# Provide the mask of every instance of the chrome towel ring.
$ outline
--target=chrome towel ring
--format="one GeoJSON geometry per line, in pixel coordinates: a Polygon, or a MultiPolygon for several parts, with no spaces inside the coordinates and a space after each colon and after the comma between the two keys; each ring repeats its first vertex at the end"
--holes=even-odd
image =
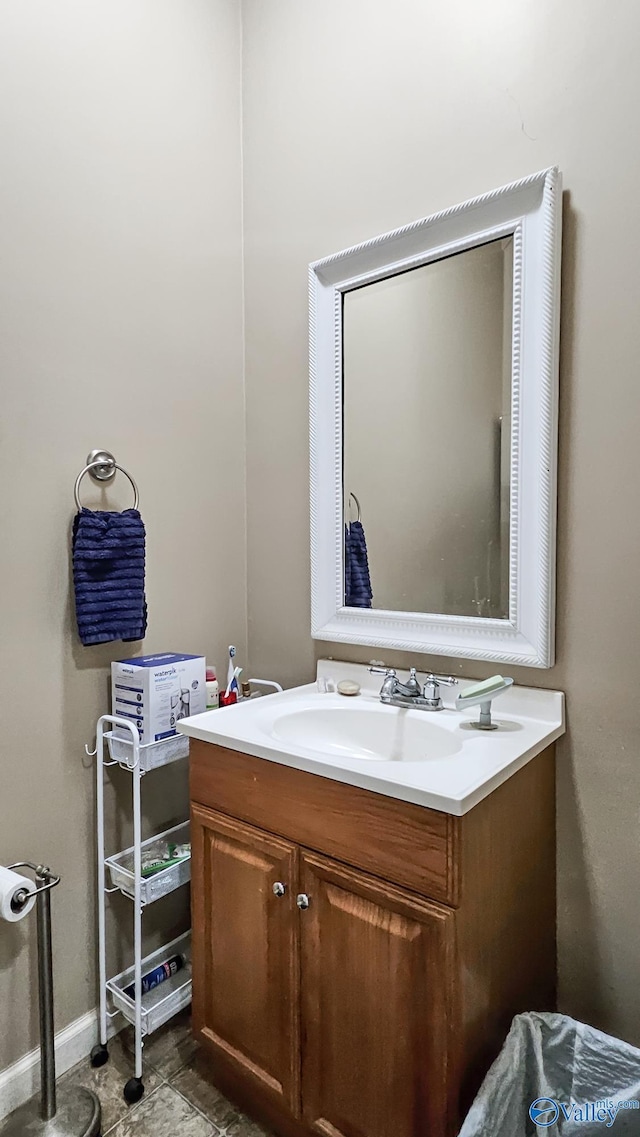
{"type": "Polygon", "coordinates": [[[133,508],[137,510],[139,501],[139,493],[137,485],[131,474],[116,462],[115,457],[110,452],[103,450],[94,450],[88,455],[86,464],[77,477],[74,488],[75,503],[78,511],[82,509],[79,493],[81,480],[88,472],[93,479],[100,482],[111,481],[115,476],[117,470],[123,473],[129,481],[134,492],[134,501],[133,508]]]}

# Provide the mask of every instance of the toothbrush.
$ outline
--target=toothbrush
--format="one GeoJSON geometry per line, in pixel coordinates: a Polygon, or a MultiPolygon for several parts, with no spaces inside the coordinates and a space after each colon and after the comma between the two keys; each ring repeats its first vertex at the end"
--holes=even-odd
{"type": "Polygon", "coordinates": [[[231,690],[238,690],[238,685],[237,680],[243,669],[237,665],[233,671],[230,679],[229,679],[227,688],[225,694],[225,698],[228,698],[231,690]]]}
{"type": "Polygon", "coordinates": [[[226,693],[227,697],[228,696],[234,676],[234,667],[233,660],[236,654],[236,647],[231,644],[228,648],[228,653],[229,657],[227,679],[228,683],[226,693]]]}

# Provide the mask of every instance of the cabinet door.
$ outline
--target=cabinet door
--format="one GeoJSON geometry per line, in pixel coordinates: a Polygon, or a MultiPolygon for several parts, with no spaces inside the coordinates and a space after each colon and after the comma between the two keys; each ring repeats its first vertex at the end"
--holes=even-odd
{"type": "Polygon", "coordinates": [[[304,1117],[315,1132],[332,1137],[441,1137],[451,1131],[452,1120],[448,1097],[454,944],[454,912],[314,854],[303,853],[301,880],[310,905],[301,911],[303,1064],[302,1069],[302,1103],[304,1117]]]}
{"type": "Polygon", "coordinates": [[[297,851],[291,843],[196,805],[192,809],[193,951],[194,1027],[206,1045],[234,1064],[237,1070],[279,1098],[291,1111],[299,1112],[299,955],[296,898],[297,851]],[[285,884],[284,896],[275,895],[273,885],[285,884]]]}

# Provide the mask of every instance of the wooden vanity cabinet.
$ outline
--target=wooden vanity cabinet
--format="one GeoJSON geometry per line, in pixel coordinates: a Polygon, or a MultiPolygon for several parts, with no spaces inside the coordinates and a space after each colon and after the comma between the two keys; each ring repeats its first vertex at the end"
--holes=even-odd
{"type": "Polygon", "coordinates": [[[486,1070],[500,1048],[513,1014],[526,1009],[553,1009],[555,1002],[555,832],[553,747],[537,757],[463,817],[454,817],[205,743],[191,741],[194,1032],[210,1057],[211,1080],[259,1121],[286,1137],[453,1137],[486,1070]]]}
{"type": "Polygon", "coordinates": [[[195,1020],[212,1048],[295,1113],[299,1105],[299,942],[297,909],[291,905],[291,889],[298,872],[298,851],[293,844],[207,809],[192,806],[193,927],[192,942],[195,1020]],[[273,884],[287,882],[282,903],[276,903],[273,884]]]}
{"type": "Polygon", "coordinates": [[[318,855],[302,854],[301,879],[305,895],[311,898],[306,918],[300,920],[301,956],[301,1008],[305,1043],[302,1053],[302,1113],[313,1132],[348,1137],[423,1137],[442,1131],[439,1121],[447,1115],[446,1057],[449,1051],[452,1002],[450,967],[453,961],[453,914],[443,908],[318,855]]]}

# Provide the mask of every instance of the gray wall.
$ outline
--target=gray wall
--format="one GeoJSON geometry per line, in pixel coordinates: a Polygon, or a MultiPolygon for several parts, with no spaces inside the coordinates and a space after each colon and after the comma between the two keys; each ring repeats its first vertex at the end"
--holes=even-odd
{"type": "MultiPolygon", "coordinates": [[[[246,644],[242,355],[239,14],[234,0],[29,0],[0,0],[0,261],[0,423],[0,682],[3,692],[0,738],[0,862],[45,858],[64,878],[53,899],[58,1029],[95,1006],[94,769],[83,748],[93,737],[96,717],[109,709],[109,662],[141,650],[138,644],[81,648],[72,625],[68,555],[74,480],[92,446],[107,446],[138,480],[147,533],[149,629],[143,649],[203,652],[222,664],[227,643],[235,642],[242,661],[246,644]]],[[[34,918],[0,928],[0,1070],[37,1044],[34,918]]],[[[149,825],[185,814],[187,766],[145,783],[149,825]]],[[[180,902],[156,904],[146,920],[156,940],[162,925],[178,931],[186,916],[184,892],[180,902]]],[[[113,840],[128,842],[126,784],[110,807],[113,840]]],[[[122,477],[103,499],[105,508],[132,504],[122,477]]],[[[84,504],[101,504],[87,477],[83,483],[84,504]]]]}
{"type": "MultiPolygon", "coordinates": [[[[638,713],[634,693],[640,679],[638,456],[640,325],[638,321],[640,218],[636,203],[640,161],[630,128],[640,97],[636,51],[640,30],[640,9],[634,0],[620,0],[614,11],[602,0],[427,1],[329,0],[318,6],[293,0],[244,0],[244,147],[249,597],[252,666],[294,684],[313,676],[315,654],[366,660],[378,652],[309,640],[306,268],[308,262],[557,162],[564,174],[566,190],[562,309],[557,666],[549,672],[514,670],[518,682],[561,688],[567,692],[569,733],[558,749],[560,998],[563,1009],[640,1043],[640,990],[636,981],[640,957],[638,713]]],[[[423,664],[472,676],[488,676],[497,666],[422,657],[423,664]]]]}

